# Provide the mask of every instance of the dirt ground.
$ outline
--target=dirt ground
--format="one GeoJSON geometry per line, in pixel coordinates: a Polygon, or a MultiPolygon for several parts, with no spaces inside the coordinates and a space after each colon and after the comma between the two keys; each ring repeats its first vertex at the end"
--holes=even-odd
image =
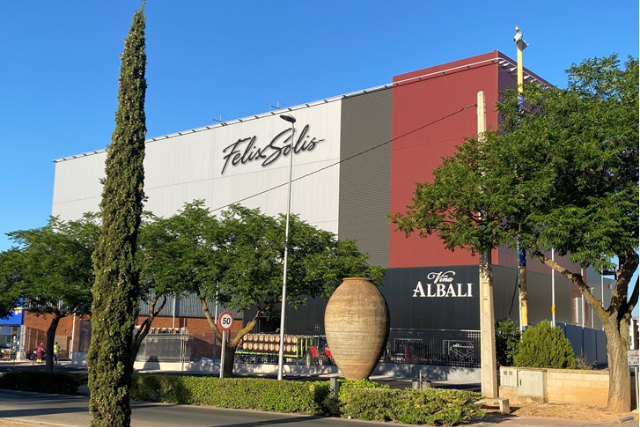
{"type": "MultiPolygon", "coordinates": [[[[545,417],[559,418],[590,421],[595,423],[600,422],[614,422],[627,417],[634,417],[638,420],[638,412],[634,411],[626,413],[616,413],[608,412],[604,407],[575,404],[529,404],[531,405],[511,406],[511,414],[518,416],[545,417]]],[[[498,407],[484,407],[485,411],[490,412],[499,412],[498,407]]]]}

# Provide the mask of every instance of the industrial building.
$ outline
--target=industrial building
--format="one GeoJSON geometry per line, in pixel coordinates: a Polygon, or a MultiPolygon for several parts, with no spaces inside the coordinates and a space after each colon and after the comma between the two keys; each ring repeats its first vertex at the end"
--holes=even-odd
{"type": "MultiPolygon", "coordinates": [[[[352,93],[322,99],[297,106],[147,139],[145,165],[145,209],[159,216],[170,217],[193,199],[202,199],[212,211],[237,202],[273,216],[286,211],[289,156],[293,156],[292,211],[311,224],[337,234],[340,239],[356,239],[360,250],[371,254],[370,262],[388,268],[381,290],[389,305],[392,330],[407,336],[432,331],[479,331],[479,279],[477,256],[461,249],[451,253],[436,236],[424,239],[394,231],[387,215],[406,210],[417,182],[427,181],[444,156],[451,155],[465,137],[477,135],[476,98],[479,91],[485,92],[488,128],[496,127],[499,119],[494,107],[504,89],[516,86],[516,62],[498,51],[493,52],[396,76],[389,83],[352,93]],[[279,118],[285,113],[296,117],[293,154],[287,149],[291,141],[291,124],[279,118]]],[[[106,152],[102,149],[56,160],[52,214],[64,220],[79,219],[84,212],[98,212],[106,152]]],[[[496,319],[510,317],[518,323],[517,258],[506,246],[493,251],[496,319]]],[[[551,270],[535,260],[529,262],[527,273],[530,325],[551,318],[551,270]]],[[[578,291],[557,274],[555,278],[556,321],[601,329],[598,319],[591,316],[578,291]]],[[[286,332],[323,334],[324,301],[316,300],[298,311],[288,310],[286,332]]],[[[187,299],[168,304],[162,314],[184,318],[202,316],[198,305],[187,299]]],[[[596,297],[608,304],[611,294],[610,283],[591,270],[587,275],[596,297]]],[[[550,86],[546,81],[525,68],[525,81],[550,86]]]]}

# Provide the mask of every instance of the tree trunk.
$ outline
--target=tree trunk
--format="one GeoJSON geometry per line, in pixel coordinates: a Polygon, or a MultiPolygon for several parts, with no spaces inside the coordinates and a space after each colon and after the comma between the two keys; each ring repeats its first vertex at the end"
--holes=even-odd
{"type": "Polygon", "coordinates": [[[157,310],[155,309],[157,302],[158,297],[154,296],[151,302],[149,310],[149,315],[144,321],[142,325],[138,329],[132,342],[131,349],[131,354],[130,363],[132,371],[140,346],[144,339],[148,334],[151,327],[153,321],[157,315],[161,312],[164,307],[166,303],[166,296],[163,297],[163,300],[160,306],[157,310]]]}
{"type": "Polygon", "coordinates": [[[627,351],[629,343],[629,326],[631,313],[638,301],[639,283],[637,278],[631,296],[627,299],[628,285],[638,265],[638,256],[632,248],[627,253],[618,255],[619,263],[618,278],[609,308],[606,310],[602,307],[602,303],[595,297],[581,275],[568,270],[539,252],[535,254],[542,262],[569,279],[581,292],[586,302],[603,324],[607,339],[607,350],[609,374],[609,388],[607,409],[612,412],[629,412],[631,408],[630,388],[631,384],[630,370],[627,364],[627,351]]]}
{"type": "Polygon", "coordinates": [[[53,358],[54,356],[53,347],[55,343],[55,335],[60,319],[65,316],[57,310],[53,314],[52,320],[46,334],[47,338],[46,347],[45,371],[53,371],[53,358]]]}
{"type": "Polygon", "coordinates": [[[629,342],[628,332],[629,330],[629,323],[626,319],[618,323],[614,318],[609,320],[605,325],[605,330],[607,338],[607,351],[609,370],[609,379],[608,410],[612,412],[627,412],[631,411],[631,396],[630,392],[631,382],[630,368],[627,364],[627,350],[629,342]]]}
{"type": "Polygon", "coordinates": [[[237,347],[237,344],[234,344],[232,340],[225,344],[225,356],[224,365],[222,366],[223,372],[223,378],[233,378],[234,358],[237,347]]]}

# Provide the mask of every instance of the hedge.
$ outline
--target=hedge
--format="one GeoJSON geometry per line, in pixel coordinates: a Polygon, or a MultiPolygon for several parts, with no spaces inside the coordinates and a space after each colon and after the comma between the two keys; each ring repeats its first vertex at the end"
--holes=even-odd
{"type": "Polygon", "coordinates": [[[289,413],[299,413],[311,415],[322,415],[326,413],[322,403],[329,393],[329,382],[275,381],[270,379],[234,378],[223,379],[212,377],[171,376],[161,375],[134,375],[132,382],[131,398],[137,400],[196,405],[206,405],[224,408],[241,409],[249,409],[289,413]]]}
{"type": "Polygon", "coordinates": [[[22,370],[24,371],[8,372],[0,377],[0,388],[4,389],[33,392],[59,394],[75,394],[79,386],[87,383],[87,374],[75,374],[63,372],[38,371],[22,370]]]}
{"type": "Polygon", "coordinates": [[[479,393],[456,390],[430,389],[422,390],[392,390],[387,386],[368,381],[342,381],[338,398],[330,395],[329,382],[325,381],[308,382],[302,381],[277,381],[270,379],[221,379],[213,377],[198,377],[151,375],[134,375],[131,399],[171,403],[201,405],[238,409],[251,409],[312,415],[334,415],[366,420],[389,421],[411,424],[455,425],[475,416],[485,415],[474,402],[481,398],[479,393]]]}

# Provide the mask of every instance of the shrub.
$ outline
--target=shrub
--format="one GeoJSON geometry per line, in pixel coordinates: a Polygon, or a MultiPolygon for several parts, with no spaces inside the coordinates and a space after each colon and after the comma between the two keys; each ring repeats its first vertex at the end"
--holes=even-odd
{"type": "Polygon", "coordinates": [[[383,420],[414,424],[419,423],[452,425],[459,423],[473,416],[480,416],[484,413],[473,402],[481,397],[478,393],[454,390],[391,390],[388,386],[368,381],[340,381],[340,390],[338,398],[330,396],[329,382],[277,381],[270,379],[244,379],[155,375],[134,375],[131,391],[131,399],[161,402],[212,406],[239,409],[248,409],[317,415],[339,415],[368,420],[383,420]]]}
{"type": "Polygon", "coordinates": [[[423,390],[359,389],[351,389],[345,397],[342,408],[343,416],[368,420],[398,422],[408,424],[451,425],[458,424],[474,416],[483,416],[480,406],[472,403],[481,398],[480,394],[466,391],[454,390],[427,389],[423,390]]]}
{"type": "Polygon", "coordinates": [[[497,320],[495,329],[496,347],[497,364],[504,366],[512,366],[514,357],[517,353],[521,335],[520,332],[512,319],[508,318],[507,319],[497,320]]]}
{"type": "Polygon", "coordinates": [[[548,321],[546,320],[533,327],[530,327],[524,331],[518,352],[514,358],[514,366],[527,367],[565,369],[574,369],[576,364],[573,349],[570,342],[559,327],[551,327],[548,321]]]}
{"type": "Polygon", "coordinates": [[[322,402],[329,393],[329,386],[327,382],[277,381],[266,379],[198,377],[154,375],[134,375],[132,382],[131,399],[171,403],[198,405],[208,405],[217,407],[237,409],[249,409],[290,413],[301,413],[311,415],[322,415],[325,411],[322,402]]]}
{"type": "Polygon", "coordinates": [[[25,371],[10,372],[6,373],[0,377],[0,388],[4,389],[33,392],[59,394],[75,394],[79,386],[86,383],[87,374],[74,374],[62,372],[36,371],[23,370],[25,371]]]}

